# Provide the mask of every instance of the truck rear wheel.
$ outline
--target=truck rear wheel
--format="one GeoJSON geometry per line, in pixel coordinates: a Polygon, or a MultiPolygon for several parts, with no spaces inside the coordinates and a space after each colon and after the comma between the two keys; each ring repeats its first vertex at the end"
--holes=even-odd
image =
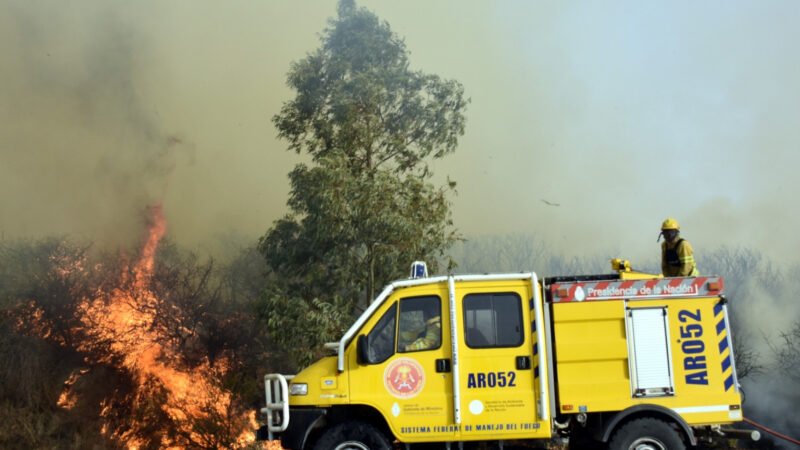
{"type": "Polygon", "coordinates": [[[314,450],[391,450],[392,446],[391,443],[383,433],[371,425],[363,422],[344,422],[333,427],[324,433],[314,446],[314,450]]]}
{"type": "Polygon", "coordinates": [[[615,432],[609,444],[609,450],[685,450],[686,448],[684,443],[677,431],[664,421],[652,418],[643,418],[634,420],[625,424],[615,432]]]}

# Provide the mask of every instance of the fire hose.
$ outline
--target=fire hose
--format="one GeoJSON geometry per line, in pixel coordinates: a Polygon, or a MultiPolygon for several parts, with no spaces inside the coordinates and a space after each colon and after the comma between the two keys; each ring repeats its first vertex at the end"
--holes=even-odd
{"type": "Polygon", "coordinates": [[[765,426],[755,422],[745,417],[744,416],[743,420],[754,427],[774,436],[792,443],[796,445],[800,445],[800,441],[787,436],[780,433],[765,426]]]}

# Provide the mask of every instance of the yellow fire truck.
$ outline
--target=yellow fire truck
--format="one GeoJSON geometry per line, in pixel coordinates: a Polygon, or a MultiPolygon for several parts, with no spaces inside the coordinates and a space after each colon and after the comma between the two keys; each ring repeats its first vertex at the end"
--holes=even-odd
{"type": "Polygon", "coordinates": [[[626,261],[612,260],[613,274],[540,278],[534,273],[428,276],[423,265],[412,266],[412,274],[425,275],[390,283],[338,342],[325,345],[334,352],[295,375],[269,374],[265,376],[266,403],[259,438],[281,440],[283,448],[324,450],[409,448],[436,443],[438,448],[486,443],[500,448],[532,440],[569,441],[572,448],[604,445],[613,450],[681,450],[730,431],[724,427],[743,419],[723,279],[717,276],[668,278],[631,271],[626,261]]]}

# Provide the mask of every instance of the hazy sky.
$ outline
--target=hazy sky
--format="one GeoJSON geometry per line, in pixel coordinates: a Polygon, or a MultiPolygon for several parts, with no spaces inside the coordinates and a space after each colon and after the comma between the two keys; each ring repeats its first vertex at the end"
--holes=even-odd
{"type": "MultiPolygon", "coordinates": [[[[800,160],[800,51],[800,2],[604,2],[360,0],[406,40],[413,68],[460,81],[471,99],[466,132],[456,153],[432,165],[440,180],[447,176],[458,182],[458,196],[453,199],[455,224],[465,234],[522,232],[542,235],[569,254],[599,251],[640,260],[656,257],[659,222],[674,215],[698,252],[725,244],[753,246],[775,260],[797,260],[800,180],[794,174],[800,160]]],[[[284,83],[291,64],[319,46],[319,36],[336,9],[336,1],[83,1],[79,2],[6,0],[0,4],[0,233],[6,237],[66,233],[110,243],[138,237],[144,205],[162,199],[174,240],[201,250],[220,237],[236,233],[255,239],[285,212],[289,171],[301,158],[284,150],[270,119],[293,94],[284,83]]]]}

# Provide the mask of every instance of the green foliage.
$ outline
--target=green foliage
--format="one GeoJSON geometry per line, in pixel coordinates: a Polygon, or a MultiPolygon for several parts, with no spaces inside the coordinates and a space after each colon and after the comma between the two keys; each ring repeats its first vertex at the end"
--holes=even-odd
{"type": "Polygon", "coordinates": [[[465,126],[463,87],[457,82],[411,70],[404,42],[371,12],[357,8],[351,0],[339,4],[339,17],[331,21],[323,36],[320,48],[292,66],[287,83],[297,92],[294,99],[285,103],[273,120],[281,138],[288,141],[290,150],[310,155],[312,164],[298,164],[291,173],[290,213],[278,220],[262,239],[259,246],[276,278],[264,301],[262,312],[273,333],[307,333],[290,348],[312,349],[326,338],[337,338],[358,307],[364,307],[375,294],[378,287],[403,276],[412,260],[429,260],[433,272],[447,249],[460,238],[452,226],[448,196],[455,188],[453,181],[437,188],[430,181],[429,158],[439,158],[454,151],[465,126]],[[342,317],[341,323],[329,317],[342,317]]]}
{"type": "Polygon", "coordinates": [[[278,221],[262,242],[262,249],[271,267],[289,282],[293,294],[307,299],[337,295],[364,300],[367,292],[371,298],[376,282],[385,283],[402,275],[411,261],[441,254],[457,237],[450,229],[449,204],[446,198],[446,189],[438,189],[416,177],[399,178],[385,171],[368,174],[350,174],[344,161],[328,157],[324,165],[310,168],[300,164],[292,173],[292,193],[289,203],[293,210],[306,212],[288,216],[278,221]]]}
{"type": "Polygon", "coordinates": [[[368,10],[342,7],[338,19],[331,22],[322,40],[322,46],[303,60],[294,63],[288,77],[288,83],[297,93],[295,99],[286,103],[273,120],[278,129],[280,137],[288,140],[292,151],[309,153],[316,163],[331,155],[344,155],[354,172],[371,172],[382,166],[388,166],[399,172],[427,173],[426,156],[440,157],[455,150],[457,138],[464,133],[465,119],[462,113],[467,103],[463,96],[463,88],[459,83],[409,69],[408,53],[402,40],[368,10]]]}
{"type": "Polygon", "coordinates": [[[266,325],[272,332],[272,339],[279,348],[291,349],[288,359],[282,366],[272,368],[280,371],[291,372],[308,364],[323,355],[320,343],[337,341],[341,336],[341,331],[349,326],[352,318],[348,312],[351,306],[347,300],[336,296],[325,301],[315,298],[308,301],[298,297],[286,297],[285,293],[279,290],[272,290],[266,294],[260,314],[266,318],[266,325]]]}

